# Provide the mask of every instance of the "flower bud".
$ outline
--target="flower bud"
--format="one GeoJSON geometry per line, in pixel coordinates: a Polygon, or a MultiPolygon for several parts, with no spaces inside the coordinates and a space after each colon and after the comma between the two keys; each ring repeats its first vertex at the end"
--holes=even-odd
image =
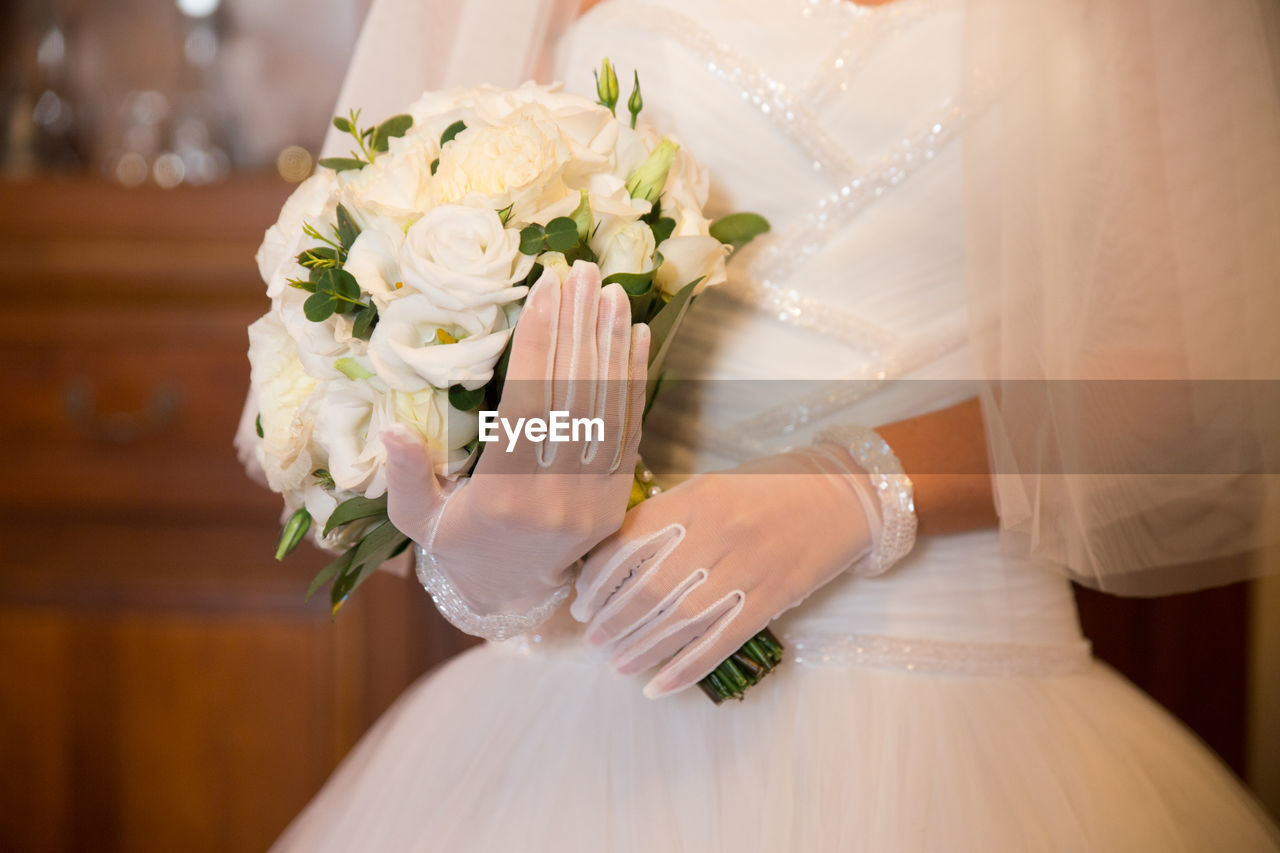
{"type": "Polygon", "coordinates": [[[609,59],[605,58],[602,62],[601,70],[596,74],[596,85],[599,102],[610,110],[610,112],[616,115],[615,109],[619,98],[619,86],[616,73],[609,59]]]}
{"type": "Polygon", "coordinates": [[[638,77],[638,71],[634,71],[634,87],[628,101],[628,108],[631,117],[630,126],[633,130],[636,125],[638,116],[643,108],[643,102],[640,85],[638,77]]]}
{"type": "Polygon", "coordinates": [[[626,186],[631,197],[643,199],[653,203],[658,200],[666,183],[678,146],[665,136],[651,153],[646,162],[636,169],[628,179],[626,186]]]}
{"type": "Polygon", "coordinates": [[[585,244],[590,237],[593,225],[593,215],[590,207],[588,190],[582,189],[580,193],[580,203],[570,216],[577,226],[577,231],[580,242],[585,244]]]}
{"type": "Polygon", "coordinates": [[[313,519],[307,509],[301,508],[292,514],[283,527],[277,548],[275,556],[278,561],[283,559],[288,554],[300,543],[310,528],[313,519]]]}

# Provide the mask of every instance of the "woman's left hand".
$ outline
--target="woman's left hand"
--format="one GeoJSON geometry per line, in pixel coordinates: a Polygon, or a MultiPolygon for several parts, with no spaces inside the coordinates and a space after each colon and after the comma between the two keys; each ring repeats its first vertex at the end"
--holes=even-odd
{"type": "Polygon", "coordinates": [[[868,476],[857,467],[846,449],[830,443],[753,461],[728,471],[699,475],[640,504],[629,512],[620,530],[592,551],[577,582],[577,598],[570,611],[577,620],[588,623],[587,642],[613,648],[611,666],[620,673],[637,673],[667,661],[643,690],[651,698],[681,690],[699,681],[775,618],[856,562],[869,551],[878,517],[869,520],[858,490],[871,488],[868,476]]]}

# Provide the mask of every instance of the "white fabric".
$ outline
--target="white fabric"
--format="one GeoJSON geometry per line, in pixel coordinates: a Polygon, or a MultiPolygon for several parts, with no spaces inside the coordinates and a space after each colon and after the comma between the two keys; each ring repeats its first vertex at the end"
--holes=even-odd
{"type": "Polygon", "coordinates": [[[774,619],[857,562],[872,549],[882,522],[878,508],[864,509],[874,489],[869,478],[842,446],[821,444],[748,462],[729,471],[704,474],[647,500],[629,512],[620,530],[589,553],[576,585],[578,595],[570,611],[578,621],[588,622],[587,643],[612,648],[611,666],[620,673],[635,673],[662,666],[644,687],[644,694],[653,699],[694,685],[774,619]]]}
{"type": "Polygon", "coordinates": [[[969,103],[997,102],[966,134],[968,272],[976,359],[984,380],[983,403],[1005,544],[1013,551],[1057,564],[1087,585],[1128,594],[1159,594],[1236,580],[1249,561],[1199,562],[1280,543],[1280,338],[1274,327],[1280,304],[1280,55],[1268,45],[1260,0],[971,0],[966,53],[969,103]]]}
{"type": "MultiPolygon", "coordinates": [[[[364,740],[278,843],[276,850],[641,851],[955,851],[1280,849],[1280,837],[1218,760],[1154,704],[1103,666],[1076,660],[1082,643],[1069,584],[1051,568],[1000,554],[997,532],[926,538],[894,570],[875,578],[838,577],[778,621],[790,657],[740,704],[715,707],[695,690],[648,701],[637,676],[615,676],[562,610],[539,636],[472,650],[414,686],[364,740]],[[894,655],[813,657],[799,650],[878,637],[894,655]],[[968,665],[923,667],[917,649],[968,665]]],[[[770,235],[735,258],[727,285],[708,291],[690,313],[667,362],[674,376],[716,383],[669,382],[645,428],[645,460],[654,470],[686,476],[803,444],[828,423],[878,424],[949,405],[974,394],[963,283],[962,76],[963,17],[958,0],[906,0],[866,9],[838,0],[607,0],[579,21],[560,43],[556,70],[572,91],[591,92],[590,71],[606,51],[624,75],[639,68],[649,116],[697,152],[712,174],[711,214],[758,209],[775,225],[770,235]]]]}
{"type": "Polygon", "coordinates": [[[470,477],[447,480],[438,476],[427,448],[410,430],[398,427],[386,430],[388,515],[394,526],[420,545],[419,572],[442,613],[462,630],[491,639],[504,639],[537,626],[564,596],[576,560],[621,525],[634,477],[643,407],[649,335],[647,326],[631,326],[629,304],[620,284],[603,287],[597,266],[579,260],[563,284],[549,267],[530,291],[513,337],[510,365],[496,419],[499,425],[470,477]],[[565,420],[596,419],[604,428],[581,431],[577,441],[535,441],[513,429],[534,418],[548,425],[550,412],[567,413],[565,420]],[[510,559],[517,547],[521,559],[510,559]]]}

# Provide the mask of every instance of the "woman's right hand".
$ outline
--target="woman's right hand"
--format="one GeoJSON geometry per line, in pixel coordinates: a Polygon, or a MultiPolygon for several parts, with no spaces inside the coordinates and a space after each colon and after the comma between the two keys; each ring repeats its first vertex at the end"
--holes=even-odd
{"type": "Polygon", "coordinates": [[[517,424],[522,417],[547,419],[551,411],[567,412],[569,418],[598,418],[604,423],[603,440],[534,442],[521,435],[510,448],[506,433],[499,427],[499,441],[488,444],[472,476],[451,481],[436,476],[428,450],[414,434],[400,426],[383,433],[387,454],[388,512],[393,524],[425,549],[428,568],[422,577],[445,616],[466,632],[493,638],[529,629],[519,618],[564,599],[573,563],[621,525],[632,486],[643,410],[649,341],[648,326],[632,326],[628,298],[619,284],[602,287],[598,267],[579,261],[563,285],[549,272],[531,290],[513,336],[510,364],[498,413],[499,423],[517,424]]]}

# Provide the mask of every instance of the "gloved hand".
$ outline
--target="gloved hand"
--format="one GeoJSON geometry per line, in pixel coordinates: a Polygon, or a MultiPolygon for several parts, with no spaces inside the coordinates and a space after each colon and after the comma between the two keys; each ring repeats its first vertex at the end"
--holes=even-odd
{"type": "Polygon", "coordinates": [[[587,642],[612,647],[611,667],[623,674],[640,672],[667,661],[643,690],[651,698],[680,690],[698,682],[777,616],[853,565],[871,549],[880,521],[880,508],[869,478],[855,463],[846,448],[835,444],[821,444],[750,462],[729,471],[699,475],[638,505],[629,512],[620,530],[590,553],[578,582],[572,616],[589,624],[587,642]]]}
{"type": "Polygon", "coordinates": [[[621,524],[632,485],[643,409],[649,334],[647,325],[631,326],[629,301],[620,285],[602,286],[598,267],[579,261],[562,287],[550,272],[530,292],[515,331],[499,417],[514,425],[519,418],[547,418],[549,411],[567,411],[571,418],[600,418],[604,420],[603,440],[539,443],[520,438],[509,453],[507,436],[499,429],[501,441],[488,444],[472,476],[449,482],[435,475],[427,448],[408,430],[397,426],[383,434],[387,455],[388,511],[391,521],[426,551],[430,565],[451,587],[443,592],[427,584],[444,615],[465,631],[496,639],[533,627],[519,617],[544,618],[567,593],[571,569],[586,552],[621,524]],[[441,596],[452,601],[448,613],[441,596]]]}

